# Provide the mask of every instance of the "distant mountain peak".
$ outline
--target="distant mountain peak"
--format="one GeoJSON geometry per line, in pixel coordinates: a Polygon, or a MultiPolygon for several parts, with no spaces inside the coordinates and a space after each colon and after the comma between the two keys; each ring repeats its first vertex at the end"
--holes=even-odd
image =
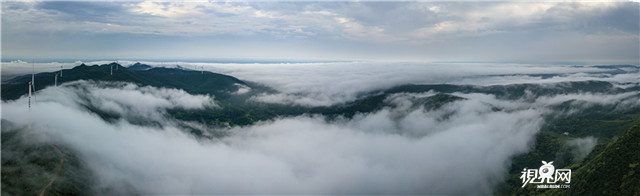
{"type": "Polygon", "coordinates": [[[128,67],[129,70],[147,70],[152,68],[152,66],[145,64],[139,63],[141,62],[136,62],[136,63],[128,67]]]}

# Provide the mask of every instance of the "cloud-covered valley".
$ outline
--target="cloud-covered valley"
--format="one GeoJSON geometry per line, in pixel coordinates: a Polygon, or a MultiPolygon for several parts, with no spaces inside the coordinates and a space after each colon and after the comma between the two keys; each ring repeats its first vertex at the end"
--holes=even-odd
{"type": "MultiPolygon", "coordinates": [[[[185,69],[204,70],[230,75],[246,81],[256,82],[274,89],[279,93],[267,93],[255,96],[251,99],[260,102],[308,106],[328,106],[348,102],[360,98],[373,92],[404,84],[445,84],[489,86],[527,83],[532,84],[550,84],[573,81],[604,81],[611,82],[615,85],[636,85],[640,79],[640,69],[637,65],[615,66],[574,66],[541,64],[471,63],[449,63],[345,62],[282,63],[232,63],[198,62],[141,62],[156,67],[175,67],[179,66],[185,69]]],[[[3,80],[18,74],[28,74],[32,72],[32,64],[24,61],[3,62],[3,80]]],[[[34,63],[35,70],[42,71],[57,71],[62,65],[66,69],[80,65],[82,61],[71,63],[34,63]]],[[[93,61],[85,63],[89,65],[110,63],[112,61],[93,61]]],[[[118,61],[125,66],[132,65],[137,61],[118,61]]],[[[247,87],[242,89],[238,94],[250,91],[247,87]]]]}
{"type": "Polygon", "coordinates": [[[551,84],[572,81],[607,81],[616,84],[638,83],[640,79],[640,67],[636,66],[611,67],[605,66],[569,66],[526,64],[505,64],[467,63],[396,63],[374,62],[336,62],[332,63],[288,63],[278,64],[274,63],[256,64],[194,63],[185,63],[189,65],[201,65],[205,70],[232,75],[241,79],[261,83],[275,89],[280,93],[262,95],[253,97],[254,101],[310,106],[326,106],[348,102],[367,95],[373,91],[383,90],[395,86],[407,84],[438,84],[479,85],[483,86],[517,84],[527,83],[534,84],[551,84]]]}
{"type": "Polygon", "coordinates": [[[635,153],[640,120],[640,2],[466,2],[404,1],[238,1],[234,0],[184,1],[0,1],[0,81],[1,195],[237,195],[241,194],[404,195],[504,195],[551,194],[582,195],[593,193],[628,195],[640,191],[640,178],[635,153]],[[534,183],[520,172],[540,166],[541,161],[554,167],[575,170],[570,189],[533,189],[534,183]]]}
{"type": "MultiPolygon", "coordinates": [[[[576,110],[595,105],[614,105],[621,109],[640,106],[639,91],[633,91],[608,94],[598,93],[580,93],[525,97],[518,99],[502,99],[490,94],[457,92],[449,95],[457,97],[432,107],[416,101],[442,95],[436,91],[417,93],[394,93],[384,98],[384,108],[367,113],[358,113],[352,117],[327,118],[318,114],[306,114],[298,116],[280,117],[246,126],[227,128],[200,126],[209,131],[224,131],[230,134],[205,140],[191,134],[165,111],[174,107],[186,110],[216,110],[215,98],[203,95],[191,95],[181,90],[151,87],[119,82],[77,81],[39,91],[33,109],[26,109],[27,97],[2,103],[2,119],[27,127],[17,131],[37,137],[34,141],[67,146],[75,151],[98,180],[92,187],[94,192],[124,194],[131,193],[154,194],[243,194],[260,193],[283,194],[441,194],[492,193],[495,185],[503,181],[512,157],[528,151],[533,144],[534,136],[545,122],[544,117],[554,113],[554,107],[572,101],[576,110]],[[108,120],[98,113],[106,113],[119,116],[118,120],[108,120]],[[160,126],[148,125],[139,121],[158,122],[160,126]]],[[[580,149],[591,149],[592,144],[577,140],[572,145],[585,146],[580,149]]]]}

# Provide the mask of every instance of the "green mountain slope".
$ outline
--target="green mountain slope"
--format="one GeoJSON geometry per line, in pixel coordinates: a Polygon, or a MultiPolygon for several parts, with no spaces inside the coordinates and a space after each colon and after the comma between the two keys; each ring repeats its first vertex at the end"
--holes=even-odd
{"type": "Polygon", "coordinates": [[[27,127],[17,127],[12,123],[3,119],[1,128],[2,150],[1,162],[2,166],[1,175],[1,181],[2,195],[37,195],[42,192],[45,195],[88,195],[92,194],[91,189],[95,182],[91,173],[84,163],[77,155],[77,153],[67,147],[50,143],[35,142],[30,139],[29,135],[32,131],[27,127]]]}
{"type": "MultiPolygon", "coordinates": [[[[576,158],[566,154],[571,150],[562,144],[570,137],[544,131],[539,133],[536,139],[536,145],[532,151],[526,154],[518,156],[513,160],[512,168],[505,183],[500,184],[497,188],[496,194],[501,195],[619,195],[640,195],[640,151],[640,121],[635,121],[636,125],[628,129],[617,139],[613,141],[596,145],[590,154],[582,160],[570,160],[576,158]],[[572,169],[570,188],[562,189],[539,189],[534,186],[520,187],[522,183],[519,178],[522,168],[537,168],[540,160],[553,160],[558,169],[563,168],[572,169]]],[[[598,124],[597,120],[593,124],[598,124]]]]}
{"type": "Polygon", "coordinates": [[[571,184],[571,188],[564,192],[560,190],[550,190],[550,193],[557,193],[569,195],[640,195],[640,123],[631,128],[616,140],[607,145],[605,149],[591,160],[585,163],[575,171],[571,184]]]}

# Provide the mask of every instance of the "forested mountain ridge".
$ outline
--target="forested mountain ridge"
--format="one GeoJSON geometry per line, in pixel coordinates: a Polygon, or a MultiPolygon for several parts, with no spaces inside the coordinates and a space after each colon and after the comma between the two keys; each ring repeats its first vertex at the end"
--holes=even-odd
{"type": "MultiPolygon", "coordinates": [[[[226,75],[187,69],[158,67],[154,68],[144,64],[136,64],[128,68],[116,63],[96,65],[89,66],[82,64],[73,68],[55,72],[48,72],[38,73],[34,75],[36,91],[54,85],[55,79],[55,75],[58,74],[58,84],[71,81],[82,80],[117,81],[130,82],[142,85],[182,89],[190,93],[197,94],[210,94],[218,96],[224,96],[230,92],[234,92],[238,90],[238,85],[250,85],[234,77],[226,75]]],[[[31,75],[24,75],[8,80],[2,84],[2,100],[11,100],[16,99],[23,95],[27,94],[27,84],[31,79],[31,75]]]]}

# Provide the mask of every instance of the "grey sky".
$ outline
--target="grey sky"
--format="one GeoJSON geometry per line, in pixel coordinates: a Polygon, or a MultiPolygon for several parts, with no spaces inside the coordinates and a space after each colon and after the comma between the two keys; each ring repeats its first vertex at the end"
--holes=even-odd
{"type": "Polygon", "coordinates": [[[634,2],[539,3],[535,2],[338,2],[196,2],[37,2],[2,2],[2,58],[121,59],[252,59],[321,60],[452,61],[535,62],[637,63],[639,58],[639,4],[634,2]]]}

